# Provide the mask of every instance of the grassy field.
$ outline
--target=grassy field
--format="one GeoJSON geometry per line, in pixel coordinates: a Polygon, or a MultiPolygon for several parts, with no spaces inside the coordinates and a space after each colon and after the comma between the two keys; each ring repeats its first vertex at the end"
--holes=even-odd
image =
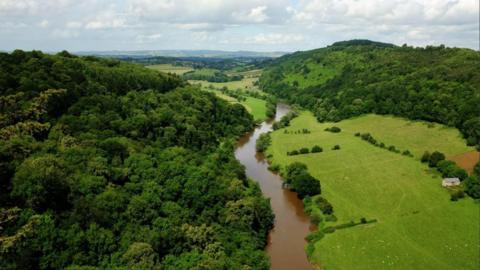
{"type": "Polygon", "coordinates": [[[221,87],[226,87],[231,90],[235,90],[239,89],[242,90],[247,90],[258,91],[258,87],[254,86],[254,82],[258,80],[257,78],[245,78],[239,81],[234,81],[219,83],[205,81],[197,80],[189,80],[190,83],[195,84],[201,84],[203,88],[204,87],[208,87],[210,85],[218,89],[223,88],[221,87]]]}
{"type": "Polygon", "coordinates": [[[264,100],[251,97],[246,97],[246,101],[239,102],[246,107],[253,116],[255,120],[265,120],[266,118],[266,101],[264,100]]]}
{"type": "Polygon", "coordinates": [[[366,220],[377,219],[376,223],[338,230],[317,241],[311,259],[323,269],[480,269],[480,204],[468,198],[455,202],[450,202],[449,192],[441,186],[441,177],[418,160],[420,153],[426,150],[438,150],[450,155],[457,154],[471,150],[459,136],[458,131],[440,126],[430,127],[426,124],[418,122],[411,122],[397,118],[369,115],[333,124],[343,129],[341,133],[331,133],[323,130],[332,123],[318,123],[311,113],[305,112],[291,122],[287,130],[292,131],[306,128],[310,130],[311,134],[286,134],[283,129],[272,132],[272,144],[266,153],[272,155],[272,162],[284,166],[296,160],[307,164],[310,173],[321,181],[323,196],[332,203],[337,221],[327,222],[326,226],[342,224],[352,221],[358,222],[363,216],[366,220]],[[354,136],[357,131],[371,133],[378,140],[403,150],[408,149],[415,155],[413,158],[388,151],[371,145],[354,136]],[[323,147],[325,152],[287,157],[286,152],[304,147],[311,147],[317,144],[323,147]],[[336,144],[341,145],[341,150],[329,150],[336,144]]]}
{"type": "Polygon", "coordinates": [[[216,69],[203,68],[201,69],[194,69],[194,70],[193,74],[205,76],[214,76],[215,74],[216,73],[220,71],[216,69]]]}
{"type": "Polygon", "coordinates": [[[231,90],[235,90],[240,89],[240,90],[259,91],[258,87],[254,85],[257,80],[261,74],[262,70],[249,70],[251,71],[235,72],[227,72],[228,75],[242,75],[245,77],[239,81],[234,81],[221,83],[217,83],[199,80],[189,80],[190,83],[195,84],[201,84],[203,88],[211,85],[215,88],[219,89],[225,87],[231,90]]]}
{"type": "Polygon", "coordinates": [[[229,102],[234,103],[239,103],[243,105],[247,110],[253,116],[255,121],[260,120],[265,120],[266,118],[266,101],[264,100],[251,97],[246,97],[246,100],[241,102],[234,98],[224,94],[219,91],[216,90],[204,89],[206,91],[212,92],[214,93],[219,97],[229,102]]]}
{"type": "Polygon", "coordinates": [[[169,64],[160,64],[156,65],[151,65],[146,67],[152,69],[167,73],[171,73],[179,75],[181,75],[185,73],[193,70],[194,69],[190,67],[176,66],[169,64]]]}

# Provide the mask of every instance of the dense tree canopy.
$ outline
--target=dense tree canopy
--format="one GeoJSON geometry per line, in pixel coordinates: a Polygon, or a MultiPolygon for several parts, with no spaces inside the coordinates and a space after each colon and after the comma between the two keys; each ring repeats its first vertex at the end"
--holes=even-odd
{"type": "Polygon", "coordinates": [[[262,74],[259,85],[266,91],[312,110],[320,121],[337,121],[365,113],[391,114],[412,119],[419,119],[441,123],[459,128],[462,132],[470,145],[480,145],[480,52],[466,49],[438,47],[414,48],[405,46],[399,47],[386,44],[361,40],[337,43],[332,46],[311,51],[294,53],[275,60],[262,74]]]}
{"type": "Polygon", "coordinates": [[[253,127],[253,119],[241,105],[231,105],[209,93],[187,86],[175,76],[163,74],[134,65],[105,59],[75,57],[65,52],[54,56],[36,52],[15,51],[11,54],[0,54],[0,269],[7,269],[187,269],[269,269],[269,262],[263,251],[267,232],[274,220],[269,201],[262,197],[259,187],[245,176],[244,169],[234,157],[232,139],[253,127]]]}

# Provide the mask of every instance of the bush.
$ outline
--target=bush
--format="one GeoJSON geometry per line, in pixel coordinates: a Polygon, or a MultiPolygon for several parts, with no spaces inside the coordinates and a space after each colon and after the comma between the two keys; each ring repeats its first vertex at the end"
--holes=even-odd
{"type": "Polygon", "coordinates": [[[366,224],[367,222],[366,218],[362,217],[360,221],[362,224],[366,224]]]}
{"type": "Polygon", "coordinates": [[[443,177],[457,177],[461,180],[465,180],[468,176],[467,172],[463,169],[458,166],[455,162],[447,160],[442,160],[437,163],[437,170],[441,173],[443,177]]]}
{"type": "Polygon", "coordinates": [[[321,215],[315,212],[313,214],[312,212],[310,216],[310,220],[313,224],[317,225],[321,223],[319,222],[322,222],[322,218],[321,215]]]}
{"type": "Polygon", "coordinates": [[[333,146],[332,150],[340,150],[340,148],[341,150],[340,145],[336,145],[334,146],[333,146]]]}
{"type": "Polygon", "coordinates": [[[436,151],[430,155],[429,162],[429,166],[432,167],[436,167],[439,161],[445,160],[445,155],[443,153],[436,151]]]}
{"type": "Polygon", "coordinates": [[[306,165],[299,162],[295,162],[287,166],[286,171],[286,175],[285,179],[287,184],[295,191],[297,192],[299,197],[303,198],[307,196],[313,196],[321,193],[320,181],[316,179],[308,173],[306,165]]]}
{"type": "Polygon", "coordinates": [[[358,133],[357,131],[354,135],[354,136],[359,137],[360,135],[359,131],[358,133]]]}
{"type": "Polygon", "coordinates": [[[424,163],[425,163],[429,162],[431,154],[427,151],[425,151],[421,158],[421,162],[424,163]]]}
{"type": "Polygon", "coordinates": [[[309,153],[309,149],[307,148],[302,148],[299,150],[300,154],[308,154],[309,153]]]}
{"type": "Polygon", "coordinates": [[[326,233],[331,233],[335,232],[336,228],[335,230],[335,227],[330,227],[332,226],[328,227],[327,227],[323,229],[323,232],[326,233]]]}
{"type": "Polygon", "coordinates": [[[406,150],[402,152],[402,155],[409,156],[413,156],[409,150],[406,150]]]}
{"type": "Polygon", "coordinates": [[[312,147],[311,152],[312,153],[314,153],[323,152],[323,148],[317,145],[316,145],[312,147]]]}
{"type": "Polygon", "coordinates": [[[300,153],[296,150],[294,150],[290,152],[290,154],[291,156],[296,155],[298,155],[300,153]]]}
{"type": "Polygon", "coordinates": [[[326,215],[330,215],[333,214],[333,206],[324,198],[320,196],[319,196],[314,199],[316,204],[322,212],[322,213],[326,215]]]}
{"type": "Polygon", "coordinates": [[[276,173],[280,171],[280,165],[276,164],[272,165],[271,164],[268,168],[269,170],[276,173]]]}
{"type": "Polygon", "coordinates": [[[465,192],[471,197],[475,199],[480,199],[480,179],[476,176],[473,175],[469,177],[464,181],[465,192]]]}
{"type": "Polygon", "coordinates": [[[326,128],[325,131],[328,131],[333,133],[337,133],[341,132],[341,129],[339,127],[333,126],[334,127],[326,128]]]}
{"type": "Polygon", "coordinates": [[[464,191],[460,190],[458,190],[451,193],[451,201],[459,201],[457,200],[465,197],[465,195],[464,191]]]}
{"type": "Polygon", "coordinates": [[[271,140],[270,133],[263,133],[265,134],[261,134],[256,143],[256,150],[259,152],[263,152],[270,146],[271,142],[271,140]]]}

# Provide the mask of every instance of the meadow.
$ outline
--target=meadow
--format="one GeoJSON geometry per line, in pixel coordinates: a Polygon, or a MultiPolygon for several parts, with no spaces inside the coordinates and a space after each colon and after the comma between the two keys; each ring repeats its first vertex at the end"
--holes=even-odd
{"type": "Polygon", "coordinates": [[[154,65],[146,66],[147,68],[155,70],[162,72],[169,73],[178,74],[176,75],[181,75],[187,72],[189,72],[193,70],[193,68],[185,66],[176,66],[169,64],[157,64],[159,65],[154,65]]]}
{"type": "Polygon", "coordinates": [[[438,173],[419,161],[421,152],[439,150],[448,156],[460,154],[474,149],[467,146],[457,130],[436,124],[421,123],[388,116],[368,115],[335,123],[319,123],[310,112],[302,112],[286,129],[288,133],[281,129],[272,133],[272,144],[267,151],[272,163],[283,167],[295,161],[304,162],[308,167],[309,172],[321,182],[323,196],[333,205],[336,221],[323,222],[320,227],[344,224],[351,221],[358,222],[363,218],[378,222],[342,229],[328,234],[314,243],[314,248],[310,260],[324,269],[480,269],[480,204],[467,197],[456,202],[450,201],[449,191],[441,187],[441,178],[438,173]],[[410,157],[375,147],[355,136],[355,132],[369,132],[378,140],[402,150],[409,150],[414,156],[410,157]],[[311,148],[315,145],[323,146],[324,152],[294,156],[287,156],[286,152],[305,147],[311,148]],[[323,131],[334,124],[343,130],[339,133],[323,131]],[[311,132],[307,134],[293,132],[307,128],[311,132]],[[340,150],[330,150],[335,145],[340,145],[340,150]]]}
{"type": "Polygon", "coordinates": [[[216,82],[211,82],[200,80],[189,80],[190,83],[195,84],[200,84],[204,87],[209,87],[211,84],[215,88],[219,89],[225,87],[231,90],[238,90],[236,89],[251,91],[260,91],[258,87],[255,84],[258,80],[261,74],[261,70],[251,70],[247,71],[237,71],[239,72],[232,71],[225,73],[230,76],[237,75],[241,75],[245,77],[241,80],[237,81],[223,82],[222,83],[216,82]]]}
{"type": "Polygon", "coordinates": [[[250,97],[247,96],[245,101],[243,101],[239,102],[238,100],[234,98],[224,94],[217,90],[208,89],[206,88],[201,88],[205,91],[208,91],[214,93],[219,97],[231,103],[238,103],[244,106],[247,110],[253,117],[255,121],[262,121],[266,119],[266,101],[261,99],[250,97]]]}

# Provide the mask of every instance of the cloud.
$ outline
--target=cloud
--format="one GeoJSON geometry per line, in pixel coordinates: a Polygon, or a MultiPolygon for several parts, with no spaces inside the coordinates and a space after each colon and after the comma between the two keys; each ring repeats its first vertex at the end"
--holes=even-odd
{"type": "Polygon", "coordinates": [[[135,41],[136,43],[140,43],[141,44],[146,43],[153,42],[162,38],[164,36],[160,33],[156,33],[152,34],[141,34],[136,36],[135,41]]]}
{"type": "Polygon", "coordinates": [[[262,23],[268,20],[269,16],[264,12],[267,10],[267,6],[259,6],[253,8],[246,12],[233,12],[232,15],[235,20],[239,22],[252,23],[262,23]]]}
{"type": "Polygon", "coordinates": [[[42,28],[47,28],[49,25],[49,21],[47,20],[43,20],[37,24],[42,28]]]}
{"type": "Polygon", "coordinates": [[[311,1],[301,0],[299,5],[295,8],[290,7],[289,10],[293,15],[293,19],[300,22],[313,21],[324,23],[351,24],[363,23],[366,24],[373,24],[380,23],[409,25],[422,24],[435,24],[439,25],[457,23],[478,23],[478,0],[379,0],[313,0],[311,1]]]}
{"type": "Polygon", "coordinates": [[[53,12],[56,10],[71,6],[76,1],[70,0],[46,0],[42,1],[36,0],[0,0],[0,14],[17,15],[25,15],[23,14],[34,15],[39,14],[46,11],[53,12]]]}
{"type": "Polygon", "coordinates": [[[322,47],[336,41],[355,38],[365,38],[399,44],[407,43],[419,46],[442,43],[452,46],[479,48],[479,0],[244,0],[240,1],[226,0],[54,0],[0,0],[0,49],[31,48],[48,50],[76,48],[91,49],[178,49],[198,48],[240,50],[296,50],[322,47]]]}
{"type": "Polygon", "coordinates": [[[120,18],[115,18],[117,19],[99,19],[88,22],[85,26],[86,29],[94,29],[92,30],[98,29],[117,28],[121,28],[126,27],[125,21],[124,20],[120,18]]]}
{"type": "Polygon", "coordinates": [[[90,20],[85,23],[85,29],[97,30],[100,29],[107,29],[124,28],[128,26],[127,20],[128,16],[120,12],[116,11],[116,5],[111,5],[106,9],[95,15],[95,18],[90,20]]]}
{"type": "Polygon", "coordinates": [[[223,25],[246,24],[275,24],[283,22],[287,19],[287,13],[285,7],[290,4],[290,0],[266,0],[262,1],[256,0],[229,1],[215,0],[128,0],[128,12],[136,16],[149,21],[177,23],[214,23],[223,25]]]}
{"type": "Polygon", "coordinates": [[[78,21],[70,21],[66,23],[66,28],[75,29],[81,28],[83,25],[83,23],[78,21]]]}
{"type": "Polygon", "coordinates": [[[260,44],[264,45],[269,44],[284,44],[302,42],[305,38],[301,35],[287,34],[271,33],[267,34],[263,33],[261,33],[251,37],[249,37],[245,39],[245,43],[250,44],[260,44]]]}
{"type": "Polygon", "coordinates": [[[76,38],[79,37],[79,33],[75,31],[64,29],[54,29],[51,33],[51,37],[55,38],[66,39],[76,38]]]}
{"type": "Polygon", "coordinates": [[[200,32],[209,31],[216,31],[223,30],[224,28],[224,26],[222,25],[210,23],[187,23],[183,24],[176,24],[175,26],[179,29],[193,31],[202,31],[200,32]]]}

